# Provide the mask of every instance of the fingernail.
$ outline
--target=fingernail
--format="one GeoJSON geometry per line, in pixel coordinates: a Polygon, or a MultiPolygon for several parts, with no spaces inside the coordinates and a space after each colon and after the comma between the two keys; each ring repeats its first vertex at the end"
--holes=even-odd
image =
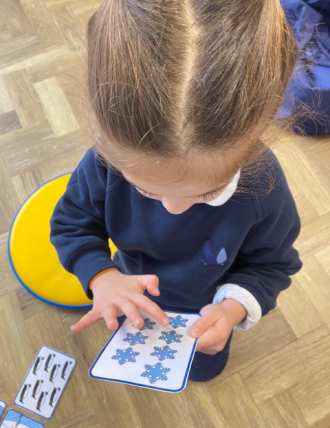
{"type": "Polygon", "coordinates": [[[156,289],[155,292],[156,295],[160,295],[160,293],[159,289],[156,289]]]}
{"type": "Polygon", "coordinates": [[[200,332],[199,329],[194,328],[193,330],[190,330],[190,336],[194,338],[197,338],[200,332]]]}
{"type": "Polygon", "coordinates": [[[163,318],[163,323],[168,323],[169,321],[169,319],[167,318],[163,318]]]}
{"type": "Polygon", "coordinates": [[[140,319],[136,319],[133,323],[134,326],[136,326],[142,321],[140,319]]]}

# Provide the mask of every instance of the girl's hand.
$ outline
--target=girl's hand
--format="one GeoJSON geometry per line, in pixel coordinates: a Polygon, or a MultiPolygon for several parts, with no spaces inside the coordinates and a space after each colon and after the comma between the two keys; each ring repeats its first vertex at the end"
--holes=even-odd
{"type": "Polygon", "coordinates": [[[152,295],[157,296],[160,294],[158,286],[159,282],[155,275],[142,275],[132,276],[123,274],[116,269],[105,272],[94,280],[91,287],[93,292],[93,308],[74,325],[71,327],[71,331],[77,333],[101,318],[104,318],[108,328],[112,330],[118,328],[117,316],[126,315],[134,327],[139,328],[143,326],[144,322],[137,308],[139,308],[146,312],[157,320],[160,324],[165,325],[169,324],[169,319],[160,307],[143,294],[146,289],[152,295]]]}
{"type": "Polygon", "coordinates": [[[202,308],[200,312],[201,316],[192,326],[189,333],[194,338],[198,337],[198,340],[196,350],[208,354],[213,355],[222,350],[223,350],[234,326],[236,325],[246,317],[247,313],[244,307],[238,302],[232,299],[226,299],[220,304],[210,304],[202,308]]]}

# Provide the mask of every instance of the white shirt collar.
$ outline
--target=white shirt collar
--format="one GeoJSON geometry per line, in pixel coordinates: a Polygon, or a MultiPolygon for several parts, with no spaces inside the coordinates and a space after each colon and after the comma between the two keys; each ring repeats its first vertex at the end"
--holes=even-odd
{"type": "Polygon", "coordinates": [[[233,195],[235,193],[240,176],[240,170],[238,170],[238,171],[231,182],[229,184],[221,194],[215,199],[205,203],[211,206],[218,206],[222,205],[228,201],[233,195]]]}

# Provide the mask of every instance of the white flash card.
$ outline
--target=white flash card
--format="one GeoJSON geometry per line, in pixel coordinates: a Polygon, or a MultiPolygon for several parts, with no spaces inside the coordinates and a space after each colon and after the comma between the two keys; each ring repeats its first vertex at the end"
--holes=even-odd
{"type": "Polygon", "coordinates": [[[74,368],[76,361],[73,357],[47,346],[42,346],[35,358],[28,372],[16,397],[14,403],[18,406],[38,415],[50,419],[74,368]]]}
{"type": "Polygon", "coordinates": [[[185,388],[195,351],[197,341],[188,334],[193,323],[198,320],[201,314],[180,313],[169,311],[164,311],[170,319],[170,325],[163,326],[145,312],[140,310],[144,323],[143,327],[139,329],[133,327],[127,317],[114,333],[89,370],[89,376],[104,380],[124,383],[147,388],[169,392],[180,392],[185,388]]]}

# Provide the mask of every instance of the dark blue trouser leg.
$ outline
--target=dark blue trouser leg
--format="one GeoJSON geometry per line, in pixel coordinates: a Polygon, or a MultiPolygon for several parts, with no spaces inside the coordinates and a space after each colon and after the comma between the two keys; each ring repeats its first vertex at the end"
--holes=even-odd
{"type": "Polygon", "coordinates": [[[223,350],[219,352],[214,355],[210,355],[200,352],[196,352],[193,361],[189,375],[189,380],[200,382],[204,382],[210,380],[218,375],[222,372],[226,365],[228,360],[231,340],[232,338],[233,330],[223,350]]]}

